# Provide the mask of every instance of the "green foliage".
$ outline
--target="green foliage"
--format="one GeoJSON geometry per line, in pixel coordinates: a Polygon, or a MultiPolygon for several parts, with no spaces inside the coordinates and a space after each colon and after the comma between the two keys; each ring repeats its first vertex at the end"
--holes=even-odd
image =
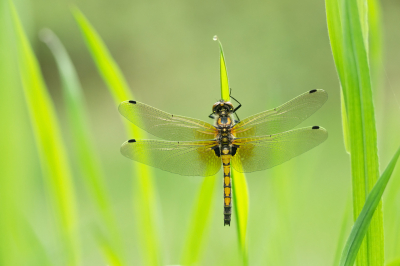
{"type": "MultiPolygon", "coordinates": [[[[350,149],[352,173],[354,220],[358,217],[363,207],[367,197],[379,176],[379,169],[374,108],[372,94],[368,50],[368,6],[365,0],[356,1],[326,0],[326,6],[328,26],[332,50],[341,85],[343,91],[344,105],[342,111],[344,135],[350,149]]],[[[372,219],[370,228],[365,239],[365,243],[361,246],[357,260],[357,265],[382,265],[384,260],[382,207],[378,205],[376,213],[372,219]]]]}
{"type": "Polygon", "coordinates": [[[69,265],[79,265],[80,257],[78,243],[76,208],[76,203],[71,174],[64,146],[62,140],[53,104],[49,96],[37,61],[23,29],[19,18],[13,4],[10,1],[10,6],[13,19],[13,23],[16,34],[16,38],[19,68],[21,78],[26,102],[28,109],[34,133],[44,178],[48,186],[49,198],[53,205],[53,209],[58,227],[59,233],[58,243],[61,244],[60,251],[62,261],[68,262],[69,265]]]}
{"type": "MultiPolygon", "coordinates": [[[[233,204],[233,208],[235,212],[236,224],[239,243],[239,246],[243,260],[244,265],[248,265],[247,244],[247,227],[249,208],[249,204],[247,184],[244,174],[236,171],[231,167],[232,184],[233,204]]],[[[220,50],[220,69],[221,91],[221,99],[226,101],[230,101],[230,90],[229,86],[225,60],[223,49],[221,42],[218,39],[220,50]]]]}
{"type": "Polygon", "coordinates": [[[392,174],[395,167],[398,159],[400,155],[400,148],[399,148],[389,164],[382,175],[378,180],[373,188],[369,194],[362,210],[353,227],[343,251],[339,265],[342,266],[350,266],[354,265],[355,260],[363,239],[365,236],[371,221],[374,213],[379,203],[392,174]]]}
{"type": "Polygon", "coordinates": [[[210,224],[212,209],[214,205],[213,196],[218,187],[219,182],[220,180],[218,175],[213,176],[205,177],[200,188],[200,190],[196,198],[196,201],[193,207],[193,212],[190,219],[189,228],[185,242],[182,255],[181,260],[182,265],[190,265],[194,264],[200,260],[201,251],[204,249],[203,247],[207,238],[210,224]]]}
{"type": "Polygon", "coordinates": [[[70,126],[75,146],[76,156],[80,168],[81,176],[85,181],[87,190],[91,196],[91,199],[101,219],[97,226],[105,225],[105,230],[111,234],[105,238],[111,238],[116,246],[113,248],[109,242],[103,238],[103,246],[107,246],[106,250],[106,254],[114,254],[108,256],[110,265],[121,265],[121,257],[115,254],[120,253],[122,246],[119,234],[112,210],[104,179],[104,174],[92,141],[93,137],[88,126],[89,121],[81,86],[75,69],[65,49],[55,34],[49,30],[43,30],[41,33],[42,40],[48,45],[54,56],[59,70],[63,86],[63,90],[68,113],[70,126]]]}
{"type": "MultiPolygon", "coordinates": [[[[140,240],[143,258],[146,265],[161,265],[161,254],[158,241],[159,237],[155,225],[155,200],[153,182],[149,167],[142,164],[134,164],[134,183],[133,200],[136,214],[138,233],[140,240]]],[[[108,86],[109,90],[115,101],[116,106],[121,102],[133,98],[126,81],[122,73],[113,59],[108,50],[98,34],[81,12],[77,8],[73,8],[73,14],[79,26],[87,46],[97,67],[99,72],[108,86]]],[[[134,136],[138,138],[142,138],[143,134],[138,128],[127,125],[128,138],[134,136]]]]}

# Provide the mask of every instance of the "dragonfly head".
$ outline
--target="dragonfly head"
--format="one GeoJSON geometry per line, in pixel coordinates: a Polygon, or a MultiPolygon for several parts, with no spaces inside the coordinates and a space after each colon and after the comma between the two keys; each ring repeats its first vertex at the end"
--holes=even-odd
{"type": "Polygon", "coordinates": [[[222,116],[226,116],[230,115],[233,111],[234,109],[232,103],[221,100],[213,105],[212,109],[213,113],[214,114],[222,116]]]}

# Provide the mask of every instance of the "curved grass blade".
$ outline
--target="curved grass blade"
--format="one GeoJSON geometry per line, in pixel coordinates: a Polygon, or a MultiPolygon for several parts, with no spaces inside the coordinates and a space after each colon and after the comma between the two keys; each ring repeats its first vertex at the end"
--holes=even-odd
{"type": "MultiPolygon", "coordinates": [[[[156,227],[155,201],[153,179],[149,167],[142,164],[134,164],[134,178],[133,199],[134,209],[137,218],[136,223],[137,233],[141,239],[139,240],[145,265],[160,265],[162,261],[158,234],[156,227]]],[[[113,59],[110,53],[98,34],[79,9],[75,7],[71,10],[80,29],[86,44],[90,52],[100,74],[105,82],[108,86],[110,92],[117,106],[120,102],[133,99],[132,94],[122,73],[113,59]]],[[[130,124],[125,123],[128,134],[131,137],[143,138],[144,135],[142,131],[130,124]]]]}
{"type": "Polygon", "coordinates": [[[373,215],[379,204],[382,196],[389,181],[395,167],[398,159],[400,155],[400,148],[399,148],[382,175],[378,180],[368,196],[364,206],[352,229],[352,230],[344,248],[339,265],[342,266],[352,266],[354,263],[363,239],[365,236],[373,216],[373,215]]]}
{"type": "MultiPolygon", "coordinates": [[[[366,44],[369,29],[365,29],[366,22],[365,9],[366,5],[365,0],[361,1],[353,0],[348,1],[338,0],[326,0],[327,18],[332,51],[343,92],[347,115],[351,160],[353,192],[353,206],[354,220],[358,217],[369,193],[379,176],[379,170],[376,131],[368,55],[368,48],[366,44]],[[364,5],[360,10],[358,3],[364,5]]],[[[384,260],[382,207],[379,205],[370,226],[365,242],[361,247],[357,260],[357,265],[382,265],[384,260]]]]}
{"type": "Polygon", "coordinates": [[[220,73],[221,93],[221,99],[223,99],[225,101],[230,101],[230,94],[229,87],[228,78],[225,61],[223,49],[222,45],[217,36],[215,35],[213,38],[214,41],[218,41],[220,49],[220,73]]]}
{"type": "Polygon", "coordinates": [[[371,71],[372,87],[374,91],[378,97],[383,97],[381,91],[379,89],[381,84],[383,68],[383,53],[382,44],[383,40],[381,14],[381,9],[380,4],[378,0],[368,0],[368,14],[369,36],[369,44],[370,42],[369,51],[369,55],[371,71]]]}
{"type": "MultiPolygon", "coordinates": [[[[232,183],[233,205],[235,212],[236,221],[239,244],[244,265],[248,265],[247,248],[247,237],[246,239],[247,231],[248,214],[249,204],[247,184],[244,173],[240,173],[236,171],[231,167],[232,183]]],[[[223,48],[221,42],[218,40],[220,48],[220,66],[221,94],[221,98],[226,101],[230,101],[230,94],[227,74],[225,61],[224,56],[223,48]]]]}
{"type": "Polygon", "coordinates": [[[231,168],[232,173],[233,189],[233,197],[236,221],[237,225],[237,230],[239,241],[239,247],[242,253],[243,265],[248,265],[248,260],[247,237],[247,228],[249,208],[249,201],[247,183],[244,173],[238,172],[231,168]]]}
{"type": "Polygon", "coordinates": [[[208,234],[208,228],[210,223],[212,210],[211,206],[213,206],[214,198],[213,196],[218,186],[219,182],[218,176],[210,176],[204,178],[195,204],[194,205],[193,210],[194,210],[190,220],[190,225],[185,242],[184,247],[180,261],[182,265],[192,265],[199,261],[202,249],[205,239],[208,234]]]}
{"type": "Polygon", "coordinates": [[[39,65],[26,36],[15,8],[11,1],[10,6],[14,27],[16,34],[19,68],[31,122],[35,137],[40,160],[50,200],[51,200],[59,231],[60,238],[60,242],[62,246],[62,261],[69,265],[77,265],[79,261],[79,254],[77,229],[76,206],[75,198],[70,170],[64,146],[62,140],[53,104],[48,93],[40,71],[39,65]]]}
{"type": "MultiPolygon", "coordinates": [[[[103,245],[110,245],[107,249],[110,253],[119,254],[122,248],[121,240],[110,204],[110,200],[106,188],[103,171],[92,141],[92,135],[88,126],[88,117],[81,86],[75,69],[64,47],[58,38],[51,30],[46,29],[41,31],[41,38],[48,46],[55,57],[57,66],[59,70],[69,119],[69,122],[75,146],[76,155],[78,164],[81,170],[81,176],[85,181],[88,192],[100,218],[100,223],[106,226],[102,233],[109,232],[108,237],[104,237],[102,241],[103,245]],[[115,247],[106,238],[112,239],[115,247]]],[[[119,265],[114,262],[121,260],[120,259],[107,262],[112,265],[119,265]]],[[[120,257],[118,254],[112,257],[120,257]]]]}
{"type": "MultiPolygon", "coordinates": [[[[0,197],[0,265],[28,265],[34,262],[38,265],[51,265],[50,261],[43,245],[36,235],[29,221],[30,216],[25,213],[30,207],[29,203],[32,196],[32,190],[27,184],[32,178],[31,170],[30,166],[26,164],[31,158],[32,151],[29,137],[26,136],[30,129],[28,125],[29,122],[25,112],[24,108],[15,108],[15,106],[21,106],[21,100],[23,96],[22,88],[20,86],[16,69],[16,56],[13,50],[14,43],[10,10],[8,7],[8,1],[0,0],[0,52],[0,117],[2,125],[1,130],[0,145],[2,154],[7,155],[1,157],[0,164],[0,186],[1,190],[0,197]],[[24,167],[21,167],[21,162],[24,162],[24,167]]],[[[33,211],[37,214],[36,210],[33,211]]]]}

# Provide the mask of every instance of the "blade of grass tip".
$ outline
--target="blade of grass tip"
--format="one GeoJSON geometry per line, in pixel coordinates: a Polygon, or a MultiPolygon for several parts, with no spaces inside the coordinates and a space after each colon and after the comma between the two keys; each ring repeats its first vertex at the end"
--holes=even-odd
{"type": "Polygon", "coordinates": [[[211,218],[212,210],[211,206],[213,206],[214,198],[213,196],[219,183],[218,178],[215,174],[214,176],[205,177],[203,181],[195,203],[193,208],[193,212],[190,219],[190,224],[189,228],[185,242],[183,251],[181,257],[180,263],[183,265],[192,265],[199,261],[201,253],[205,240],[208,235],[208,229],[210,222],[211,218]]]}
{"type": "MultiPolygon", "coordinates": [[[[369,67],[368,52],[365,42],[367,34],[363,32],[362,25],[366,23],[364,15],[360,20],[358,6],[356,0],[344,1],[343,29],[344,37],[344,55],[346,71],[345,72],[345,81],[342,85],[344,90],[348,91],[347,96],[348,110],[348,121],[351,145],[351,159],[353,194],[353,204],[354,220],[358,217],[364,205],[368,194],[374,186],[379,176],[379,169],[377,145],[377,137],[369,67]]],[[[384,261],[383,220],[382,207],[380,203],[371,222],[368,232],[357,259],[357,265],[382,265],[384,261]]]]}
{"type": "MultiPolygon", "coordinates": [[[[239,241],[239,246],[243,259],[244,265],[248,265],[247,248],[247,238],[246,240],[247,230],[248,214],[249,204],[247,182],[244,174],[236,171],[231,167],[232,181],[233,207],[235,211],[237,230],[239,241]]],[[[218,40],[220,49],[220,69],[221,91],[221,98],[226,101],[230,101],[230,94],[229,89],[228,78],[224,54],[222,45],[217,36],[214,36],[213,40],[218,40]]]]}
{"type": "MultiPolygon", "coordinates": [[[[105,224],[108,235],[116,247],[107,247],[117,255],[122,249],[122,245],[120,236],[110,203],[110,199],[106,187],[105,180],[103,171],[92,141],[93,138],[88,125],[88,116],[82,89],[75,68],[64,47],[56,35],[50,29],[45,29],[40,32],[40,36],[43,42],[47,44],[54,56],[60,73],[70,126],[72,133],[76,154],[78,164],[81,170],[81,176],[85,182],[87,190],[100,218],[99,223],[105,224]]],[[[104,240],[104,244],[113,245],[104,240]]]]}
{"type": "Polygon", "coordinates": [[[227,71],[225,62],[223,48],[221,43],[216,35],[213,38],[214,41],[218,41],[220,49],[220,73],[221,93],[221,99],[223,99],[225,101],[230,101],[230,95],[228,79],[227,71]]]}
{"type": "Polygon", "coordinates": [[[373,188],[369,194],[360,214],[357,219],[353,227],[342,253],[341,259],[339,265],[342,266],[352,266],[354,263],[363,239],[365,236],[371,221],[374,213],[381,200],[381,198],[389,181],[395,167],[398,159],[400,155],[400,148],[399,148],[380,178],[378,180],[373,188]]]}
{"type": "MultiPolygon", "coordinates": [[[[148,166],[138,163],[133,165],[134,169],[133,201],[136,220],[136,227],[140,240],[141,253],[145,262],[144,265],[160,265],[162,260],[159,239],[159,235],[156,226],[157,217],[155,212],[156,208],[154,186],[151,172],[148,166]]],[[[124,76],[112,57],[106,46],[96,31],[78,8],[73,7],[72,12],[81,31],[82,35],[96,65],[98,70],[108,87],[110,92],[114,99],[116,104],[133,98],[124,76]]],[[[131,139],[133,135],[138,138],[143,138],[144,135],[142,131],[130,124],[125,123],[128,135],[131,139]]]]}
{"type": "MultiPolygon", "coordinates": [[[[217,175],[212,177],[206,177],[203,182],[197,197],[196,203],[194,205],[192,214],[190,220],[190,225],[181,258],[181,263],[184,265],[191,265],[199,260],[200,255],[204,241],[207,236],[207,229],[209,224],[211,213],[211,206],[213,205],[212,196],[215,192],[218,184],[217,179],[218,181],[217,175]]],[[[224,61],[223,57],[223,53],[220,52],[220,66],[221,73],[224,73],[224,81],[221,75],[221,96],[225,101],[229,101],[229,89],[224,61]]],[[[218,40],[217,36],[213,36],[214,41],[218,40]]]]}
{"type": "Polygon", "coordinates": [[[53,209],[59,229],[61,237],[59,242],[63,245],[61,258],[67,265],[77,265],[79,261],[79,255],[75,198],[70,170],[67,159],[65,148],[63,144],[53,104],[48,93],[40,71],[39,65],[26,36],[15,8],[12,2],[9,1],[16,37],[20,73],[26,101],[35,137],[40,160],[50,199],[53,204],[53,209]]]}

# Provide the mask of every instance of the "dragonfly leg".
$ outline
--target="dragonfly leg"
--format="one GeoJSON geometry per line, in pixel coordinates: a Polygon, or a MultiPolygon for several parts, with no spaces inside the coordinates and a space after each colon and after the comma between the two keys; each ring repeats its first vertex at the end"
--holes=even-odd
{"type": "Polygon", "coordinates": [[[237,114],[236,111],[242,106],[240,102],[237,100],[231,95],[232,89],[230,89],[230,97],[238,103],[238,105],[233,111],[233,112],[235,115],[237,119],[235,122],[237,123],[240,122],[240,119],[237,114]]]}

